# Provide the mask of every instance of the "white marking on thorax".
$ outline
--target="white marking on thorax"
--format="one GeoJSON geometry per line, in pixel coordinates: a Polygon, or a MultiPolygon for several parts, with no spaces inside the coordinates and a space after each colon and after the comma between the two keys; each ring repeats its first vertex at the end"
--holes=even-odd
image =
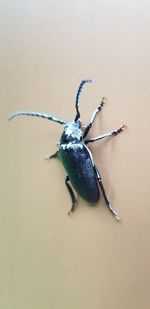
{"type": "Polygon", "coordinates": [[[70,142],[66,144],[61,144],[60,146],[60,150],[62,147],[62,150],[66,150],[78,148],[83,149],[83,144],[79,143],[74,143],[70,142]]]}

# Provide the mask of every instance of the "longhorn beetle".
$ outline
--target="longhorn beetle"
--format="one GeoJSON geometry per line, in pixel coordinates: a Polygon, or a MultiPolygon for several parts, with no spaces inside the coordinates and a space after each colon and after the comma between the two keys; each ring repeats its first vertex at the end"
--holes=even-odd
{"type": "Polygon", "coordinates": [[[9,120],[21,115],[30,116],[35,116],[44,118],[58,123],[64,125],[64,129],[59,142],[57,151],[53,154],[48,156],[47,158],[59,158],[61,161],[67,173],[67,175],[65,179],[65,183],[70,195],[72,203],[72,206],[68,214],[72,213],[75,209],[77,202],[75,195],[74,190],[85,200],[90,203],[96,203],[100,197],[100,192],[104,196],[105,203],[109,210],[116,219],[120,221],[120,219],[117,213],[112,207],[110,202],[107,197],[101,178],[100,173],[93,160],[92,154],[88,147],[88,144],[108,137],[115,136],[122,132],[126,126],[124,125],[117,129],[105,134],[92,138],[87,138],[87,135],[91,129],[97,115],[102,109],[106,99],[103,98],[97,108],[93,113],[91,118],[87,126],[83,127],[81,122],[79,109],[80,97],[81,92],[85,83],[91,83],[93,80],[86,79],[81,81],[77,92],[76,99],[75,103],[76,115],[74,120],[70,122],[58,118],[49,114],[39,112],[21,111],[13,113],[10,117],[9,120]]]}

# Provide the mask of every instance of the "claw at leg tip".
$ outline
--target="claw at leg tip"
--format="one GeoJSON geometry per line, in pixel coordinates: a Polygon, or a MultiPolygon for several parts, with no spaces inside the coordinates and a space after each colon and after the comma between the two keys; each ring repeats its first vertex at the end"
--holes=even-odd
{"type": "Polygon", "coordinates": [[[122,126],[122,130],[127,129],[128,128],[126,124],[122,126]]]}
{"type": "Polygon", "coordinates": [[[117,215],[119,214],[115,214],[115,218],[117,221],[121,221],[121,218],[117,215]]]}

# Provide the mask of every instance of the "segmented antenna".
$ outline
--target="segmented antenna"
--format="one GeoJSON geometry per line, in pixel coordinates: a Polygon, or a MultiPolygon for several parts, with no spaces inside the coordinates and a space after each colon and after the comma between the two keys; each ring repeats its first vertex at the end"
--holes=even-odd
{"type": "Polygon", "coordinates": [[[93,81],[89,79],[85,80],[87,79],[83,80],[82,80],[79,86],[76,97],[76,102],[75,105],[77,114],[76,112],[75,122],[76,121],[80,118],[79,106],[80,100],[79,102],[80,98],[80,95],[84,84],[89,82],[90,83],[93,81]]]}
{"type": "Polygon", "coordinates": [[[56,122],[60,124],[66,124],[67,122],[65,120],[59,119],[49,114],[38,112],[34,112],[22,111],[18,111],[20,112],[16,112],[11,115],[8,120],[12,120],[14,118],[18,116],[35,116],[40,117],[56,122]]]}

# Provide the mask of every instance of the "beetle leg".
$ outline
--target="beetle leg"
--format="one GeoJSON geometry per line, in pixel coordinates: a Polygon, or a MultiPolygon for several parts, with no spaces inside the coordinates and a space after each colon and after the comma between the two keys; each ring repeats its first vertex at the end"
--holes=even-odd
{"type": "Polygon", "coordinates": [[[72,188],[70,184],[67,182],[69,182],[69,178],[70,177],[66,176],[65,181],[65,183],[69,192],[72,202],[72,206],[69,212],[68,211],[68,215],[69,215],[74,211],[76,206],[77,200],[74,193],[72,188]]]}
{"type": "Polygon", "coordinates": [[[52,154],[45,156],[45,159],[57,158],[58,152],[57,150],[54,154],[52,154]]]}
{"type": "Polygon", "coordinates": [[[124,125],[119,128],[113,131],[99,136],[85,140],[85,142],[84,140],[85,144],[87,144],[91,142],[95,142],[95,141],[103,139],[107,137],[115,136],[122,132],[126,127],[126,125],[124,125]]]}
{"type": "Polygon", "coordinates": [[[83,137],[84,138],[85,138],[92,127],[93,124],[95,120],[96,116],[102,109],[105,103],[105,98],[103,97],[99,105],[95,111],[93,113],[89,123],[84,130],[83,137]]]}
{"type": "Polygon", "coordinates": [[[98,182],[102,193],[107,207],[108,207],[109,210],[112,214],[117,220],[121,220],[120,219],[116,211],[112,208],[111,204],[108,199],[106,195],[106,194],[101,178],[100,174],[96,166],[95,167],[94,165],[97,176],[98,182]]]}

